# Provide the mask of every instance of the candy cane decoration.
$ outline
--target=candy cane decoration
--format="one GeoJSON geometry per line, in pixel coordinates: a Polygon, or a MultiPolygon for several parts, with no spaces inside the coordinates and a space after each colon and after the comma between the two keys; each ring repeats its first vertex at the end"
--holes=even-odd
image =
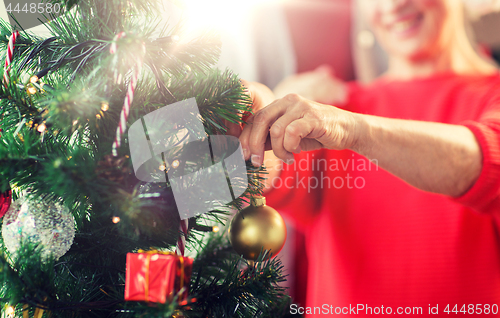
{"type": "MultiPolygon", "coordinates": [[[[121,144],[121,137],[125,130],[128,116],[130,110],[130,106],[133,100],[135,88],[136,88],[138,77],[141,71],[142,67],[142,59],[138,58],[136,61],[136,66],[132,75],[122,109],[120,116],[120,120],[119,125],[117,128],[115,140],[114,140],[112,152],[115,157],[117,156],[117,150],[121,144]]],[[[188,219],[180,220],[180,230],[182,233],[177,241],[176,252],[179,255],[184,256],[185,252],[186,239],[188,232],[188,219]]],[[[121,32],[114,37],[113,42],[110,48],[110,53],[114,55],[117,51],[117,40],[125,36],[125,32],[121,32]]],[[[145,47],[143,43],[143,53],[145,53],[145,47]]]]}
{"type": "Polygon", "coordinates": [[[126,35],[123,31],[119,33],[114,37],[113,42],[110,47],[110,52],[111,54],[115,54],[117,51],[117,43],[116,45],[117,40],[125,36],[126,35]]]}
{"type": "Polygon", "coordinates": [[[180,221],[180,230],[182,233],[179,238],[177,242],[176,251],[177,255],[184,256],[185,252],[186,239],[188,232],[188,219],[185,219],[180,221]]]}
{"type": "MultiPolygon", "coordinates": [[[[120,120],[119,124],[117,128],[115,139],[113,143],[112,152],[113,156],[117,157],[117,151],[121,145],[121,138],[125,131],[128,117],[130,111],[130,107],[132,103],[134,96],[135,89],[137,84],[138,78],[141,72],[143,62],[141,58],[137,58],[135,67],[133,71],[131,79],[128,86],[127,92],[122,109],[120,116],[120,120]]],[[[125,32],[121,32],[114,37],[113,42],[110,48],[110,53],[115,55],[117,48],[116,41],[126,35],[125,32]]],[[[142,48],[144,54],[145,52],[145,46],[143,43],[142,48]]]]}
{"type": "Polygon", "coordinates": [[[15,44],[16,40],[19,35],[19,33],[16,29],[11,35],[9,39],[7,50],[7,53],[5,63],[5,69],[3,79],[4,77],[4,84],[7,84],[9,81],[9,77],[10,65],[12,61],[12,57],[14,52],[15,44]]]}

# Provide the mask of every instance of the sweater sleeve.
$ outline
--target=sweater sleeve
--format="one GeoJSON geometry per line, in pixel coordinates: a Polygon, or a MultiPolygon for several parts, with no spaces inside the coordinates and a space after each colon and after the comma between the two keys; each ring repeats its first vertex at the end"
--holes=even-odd
{"type": "Polygon", "coordinates": [[[304,152],[294,155],[294,164],[289,165],[283,164],[283,168],[279,176],[270,182],[272,187],[271,190],[265,193],[267,204],[272,207],[285,216],[289,217],[298,229],[304,229],[315,217],[318,213],[321,206],[322,190],[314,183],[317,178],[317,171],[312,167],[314,158],[318,158],[324,155],[324,149],[314,151],[304,152]]]}
{"type": "Polygon", "coordinates": [[[500,213],[500,99],[498,99],[482,114],[478,121],[466,121],[461,124],[470,129],[474,134],[480,146],[482,153],[482,169],[479,177],[473,186],[463,195],[454,200],[477,211],[489,213],[500,213]]]}

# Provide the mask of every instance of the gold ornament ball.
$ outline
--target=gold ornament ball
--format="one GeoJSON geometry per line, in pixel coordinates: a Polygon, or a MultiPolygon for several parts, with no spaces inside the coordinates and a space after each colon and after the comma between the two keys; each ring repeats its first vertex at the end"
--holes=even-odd
{"type": "Polygon", "coordinates": [[[284,245],[286,238],[286,226],[284,221],[280,214],[273,208],[266,205],[264,197],[251,198],[251,204],[236,214],[231,223],[229,230],[229,237],[234,250],[248,260],[257,260],[262,249],[264,251],[269,250],[273,257],[277,255],[284,245]]]}

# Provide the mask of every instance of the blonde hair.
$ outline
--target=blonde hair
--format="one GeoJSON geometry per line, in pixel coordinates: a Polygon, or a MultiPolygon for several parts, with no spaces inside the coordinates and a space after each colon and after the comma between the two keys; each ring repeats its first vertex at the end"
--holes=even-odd
{"type": "Polygon", "coordinates": [[[453,36],[452,41],[456,44],[457,52],[461,54],[463,59],[455,59],[455,61],[460,60],[463,62],[455,65],[456,69],[460,72],[463,69],[464,73],[469,73],[465,70],[472,70],[478,73],[491,73],[492,67],[496,68],[495,63],[489,58],[480,53],[470,21],[471,21],[470,12],[464,2],[465,1],[451,0],[445,0],[452,16],[451,20],[453,24],[453,36]],[[469,65],[465,65],[463,61],[467,61],[469,65]]]}

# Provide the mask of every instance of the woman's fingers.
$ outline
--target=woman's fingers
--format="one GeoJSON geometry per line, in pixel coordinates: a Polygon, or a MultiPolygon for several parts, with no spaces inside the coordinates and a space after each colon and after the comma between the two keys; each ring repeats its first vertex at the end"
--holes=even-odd
{"type": "Polygon", "coordinates": [[[251,135],[248,141],[248,148],[251,154],[251,158],[253,166],[260,166],[263,161],[266,141],[269,136],[269,130],[275,120],[283,115],[286,110],[286,105],[281,102],[277,101],[270,104],[270,105],[253,115],[251,121],[252,128],[251,129],[251,135]]]}
{"type": "Polygon", "coordinates": [[[224,120],[225,125],[227,128],[226,135],[235,136],[233,137],[239,138],[240,134],[241,136],[242,128],[240,124],[233,123],[226,120],[224,120]]]}
{"type": "MultiPolygon", "coordinates": [[[[255,113],[262,109],[266,106],[274,101],[275,99],[274,95],[270,89],[266,86],[260,83],[254,82],[250,82],[245,80],[241,80],[242,85],[245,87],[247,93],[251,99],[253,103],[252,108],[252,112],[255,113]]],[[[241,124],[232,123],[228,121],[224,121],[227,130],[226,134],[229,135],[234,136],[239,138],[241,134],[243,129],[243,125],[241,124]]],[[[240,116],[244,118],[250,114],[241,114],[240,116]]]]}
{"type": "Polygon", "coordinates": [[[244,158],[245,160],[249,160],[251,156],[251,154],[249,148],[249,143],[250,137],[252,133],[253,123],[253,117],[249,117],[247,121],[247,123],[243,129],[239,137],[239,140],[242,147],[244,158]]]}
{"type": "MultiPolygon", "coordinates": [[[[246,122],[248,123],[243,129],[241,134],[239,138],[244,154],[245,160],[249,160],[251,156],[251,154],[249,150],[249,142],[252,132],[253,123],[252,122],[252,118],[251,118],[246,122]]],[[[269,135],[266,139],[264,149],[265,151],[272,150],[272,146],[271,141],[269,135]]]]}
{"type": "MultiPolygon", "coordinates": [[[[287,132],[291,124],[301,117],[301,114],[296,111],[292,110],[287,112],[282,116],[277,119],[272,125],[270,129],[270,139],[272,146],[273,151],[276,156],[286,162],[289,162],[293,160],[293,153],[299,153],[301,150],[299,144],[300,144],[300,140],[292,147],[286,147],[284,143],[287,132]]],[[[291,126],[293,130],[294,126],[291,126]]]]}
{"type": "Polygon", "coordinates": [[[284,149],[291,152],[298,153],[302,150],[301,144],[304,139],[314,130],[314,127],[317,123],[312,122],[309,118],[301,118],[292,122],[286,127],[284,136],[283,145],[284,149]]]}
{"type": "MultiPolygon", "coordinates": [[[[250,158],[255,166],[259,166],[263,163],[264,151],[267,150],[266,143],[272,145],[272,149],[277,157],[285,161],[293,160],[293,154],[289,151],[283,148],[283,139],[285,135],[285,130],[288,125],[295,120],[301,117],[304,109],[301,105],[302,100],[299,96],[293,95],[275,101],[265,108],[253,115],[249,120],[248,128],[245,128],[240,139],[246,158],[250,158]]],[[[293,151],[297,151],[298,146],[293,151]]]]}
{"type": "MultiPolygon", "coordinates": [[[[289,120],[285,121],[288,123],[281,131],[281,135],[273,144],[273,150],[276,156],[289,164],[293,158],[293,153],[299,153],[304,150],[305,151],[320,149],[323,145],[318,141],[310,137],[311,133],[314,133],[318,125],[322,124],[307,115],[305,116],[291,121],[289,120]]],[[[286,116],[286,115],[280,118],[280,119],[286,116]]],[[[272,130],[270,134],[273,134],[272,130]]],[[[279,120],[275,122],[278,123],[279,120]]]]}
{"type": "MultiPolygon", "coordinates": [[[[264,150],[270,150],[270,142],[265,135],[263,142],[257,146],[255,143],[253,147],[250,146],[250,136],[254,134],[253,130],[255,115],[246,118],[247,123],[238,134],[244,154],[245,160],[252,159],[253,164],[257,166],[261,165],[264,152],[264,150]]],[[[253,103],[252,108],[253,113],[256,114],[267,106],[273,104],[275,100],[273,92],[266,86],[260,83],[242,80],[242,84],[247,88],[247,91],[253,103]]],[[[232,130],[234,127],[229,127],[233,136],[236,132],[232,130]]]]}
{"type": "Polygon", "coordinates": [[[243,80],[241,81],[243,86],[247,88],[248,93],[253,102],[252,110],[254,114],[255,113],[262,109],[271,103],[276,99],[272,91],[268,87],[263,84],[256,82],[251,82],[243,80]]]}
{"type": "Polygon", "coordinates": [[[245,154],[245,159],[251,159],[253,165],[259,166],[263,163],[264,151],[269,149],[269,142],[276,156],[286,162],[293,160],[293,153],[297,153],[303,150],[308,151],[321,148],[335,149],[339,150],[349,148],[352,144],[355,136],[352,132],[356,125],[353,116],[348,112],[307,100],[297,95],[288,95],[283,98],[275,101],[249,118],[248,123],[240,136],[240,141],[245,154]]]}

